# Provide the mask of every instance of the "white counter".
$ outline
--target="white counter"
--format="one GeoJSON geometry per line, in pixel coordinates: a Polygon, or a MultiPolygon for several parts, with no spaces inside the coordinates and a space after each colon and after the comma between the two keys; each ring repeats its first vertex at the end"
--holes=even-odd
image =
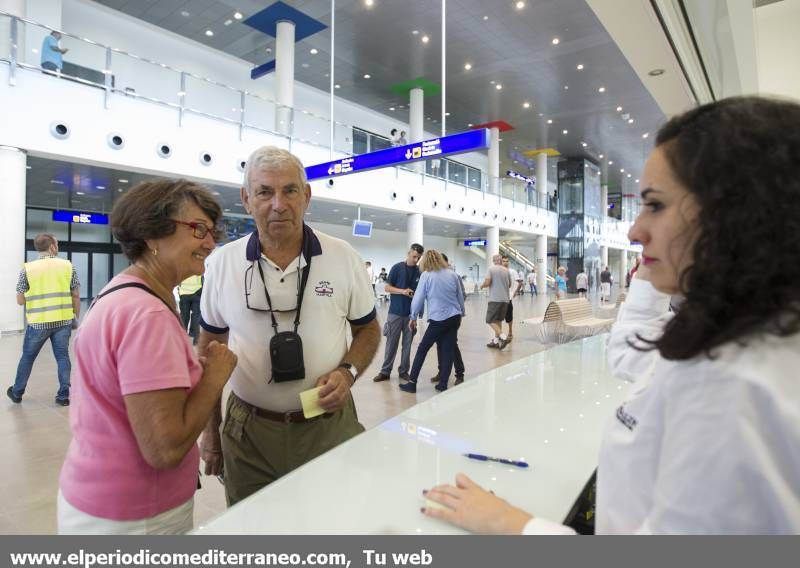
{"type": "Polygon", "coordinates": [[[456,472],[464,472],[485,487],[538,516],[561,522],[595,467],[602,431],[622,399],[627,384],[608,375],[604,334],[549,349],[474,378],[408,410],[304,465],[197,529],[195,534],[448,534],[464,532],[424,516],[418,511],[424,502],[421,491],[442,482],[453,482],[456,472]],[[461,455],[469,452],[529,462],[529,469],[471,460],[461,455]]]}

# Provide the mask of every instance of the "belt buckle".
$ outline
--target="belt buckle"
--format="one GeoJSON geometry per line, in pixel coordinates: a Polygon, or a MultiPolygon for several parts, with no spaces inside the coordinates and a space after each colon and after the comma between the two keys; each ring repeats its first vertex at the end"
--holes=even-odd
{"type": "Polygon", "coordinates": [[[288,411],[284,413],[284,422],[285,424],[289,424],[293,421],[291,420],[293,412],[293,411],[288,411]]]}

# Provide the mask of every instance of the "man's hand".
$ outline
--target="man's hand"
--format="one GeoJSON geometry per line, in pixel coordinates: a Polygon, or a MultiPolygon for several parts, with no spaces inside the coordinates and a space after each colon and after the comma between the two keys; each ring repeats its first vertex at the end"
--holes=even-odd
{"type": "Polygon", "coordinates": [[[222,472],[223,464],[223,459],[219,429],[211,433],[208,428],[203,433],[200,439],[200,443],[201,457],[205,465],[204,471],[205,475],[218,475],[222,472]]]}
{"type": "Polygon", "coordinates": [[[417,329],[417,323],[416,318],[410,318],[409,323],[409,329],[414,333],[416,333],[417,329]]]}
{"type": "Polygon", "coordinates": [[[415,292],[411,289],[409,288],[402,290],[402,294],[410,298],[413,297],[414,293],[415,292]]]}
{"type": "Polygon", "coordinates": [[[350,395],[350,389],[353,383],[353,379],[350,373],[346,370],[342,368],[337,368],[331,372],[320,377],[315,385],[321,387],[319,394],[319,403],[321,407],[330,413],[334,412],[344,407],[348,400],[350,395]]]}

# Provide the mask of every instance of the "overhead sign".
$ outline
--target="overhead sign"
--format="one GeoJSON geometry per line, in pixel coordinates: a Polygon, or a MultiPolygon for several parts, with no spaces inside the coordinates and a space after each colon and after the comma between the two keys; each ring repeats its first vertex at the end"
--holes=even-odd
{"type": "Polygon", "coordinates": [[[465,239],[464,242],[464,246],[468,247],[479,246],[486,246],[487,242],[486,239],[465,239]]]}
{"type": "Polygon", "coordinates": [[[536,181],[534,177],[525,176],[516,172],[512,170],[508,170],[505,174],[509,177],[517,179],[531,185],[535,185],[536,181]]]}
{"type": "Polygon", "coordinates": [[[103,214],[73,211],[56,210],[52,212],[52,220],[60,222],[83,224],[99,224],[106,225],[109,223],[108,216],[103,214]]]}
{"type": "Polygon", "coordinates": [[[367,238],[371,237],[372,227],[373,229],[373,224],[371,221],[353,220],[352,235],[355,237],[362,237],[367,238]]]}
{"type": "Polygon", "coordinates": [[[485,129],[478,129],[443,137],[385,149],[306,167],[306,173],[308,180],[329,178],[381,168],[411,163],[430,158],[463,153],[486,149],[489,147],[489,131],[485,129]]]}

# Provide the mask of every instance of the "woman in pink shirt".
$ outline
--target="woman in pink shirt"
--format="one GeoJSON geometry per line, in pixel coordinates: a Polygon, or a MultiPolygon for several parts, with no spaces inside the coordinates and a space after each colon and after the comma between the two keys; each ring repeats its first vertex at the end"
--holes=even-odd
{"type": "Polygon", "coordinates": [[[58,505],[58,529],[60,534],[172,534],[188,532],[193,527],[193,497],[198,481],[199,455],[196,442],[236,364],[236,356],[225,345],[212,342],[205,359],[199,361],[177,314],[172,289],[187,277],[204,273],[204,259],[215,249],[215,227],[222,214],[219,205],[204,187],[184,180],[143,182],[118,199],[111,214],[112,231],[132,265],[113,279],[95,299],[74,341],[75,361],[70,421],[73,437],[60,475],[58,505]]]}

